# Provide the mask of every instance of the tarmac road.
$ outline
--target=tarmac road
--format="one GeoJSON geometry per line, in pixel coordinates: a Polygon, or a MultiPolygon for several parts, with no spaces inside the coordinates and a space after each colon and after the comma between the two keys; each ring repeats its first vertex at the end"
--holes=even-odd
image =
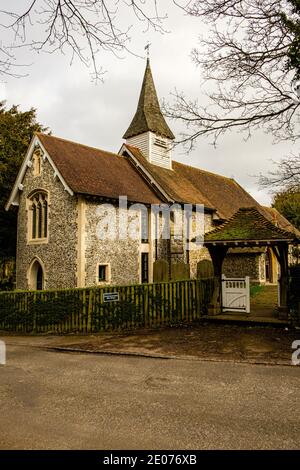
{"type": "Polygon", "coordinates": [[[300,449],[300,366],[270,366],[194,360],[162,359],[55,352],[21,344],[14,338],[7,338],[7,365],[0,365],[0,449],[300,449]]]}

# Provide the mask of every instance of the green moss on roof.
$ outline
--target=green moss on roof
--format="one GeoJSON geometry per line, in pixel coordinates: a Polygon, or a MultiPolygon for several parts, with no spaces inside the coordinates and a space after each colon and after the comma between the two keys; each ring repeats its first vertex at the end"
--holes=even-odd
{"type": "Polygon", "coordinates": [[[251,240],[257,241],[264,240],[288,240],[293,241],[295,238],[294,234],[281,229],[274,225],[268,220],[254,207],[249,207],[247,208],[243,207],[238,210],[231,218],[217,228],[205,235],[205,243],[214,242],[246,241],[251,240]]]}
{"type": "Polygon", "coordinates": [[[142,87],[136,112],[130,125],[123,137],[125,139],[141,134],[145,132],[151,131],[161,136],[171,139],[175,138],[172,132],[168,126],[161,112],[157,95],[151,71],[149,59],[148,58],[144,76],[142,87]]]}

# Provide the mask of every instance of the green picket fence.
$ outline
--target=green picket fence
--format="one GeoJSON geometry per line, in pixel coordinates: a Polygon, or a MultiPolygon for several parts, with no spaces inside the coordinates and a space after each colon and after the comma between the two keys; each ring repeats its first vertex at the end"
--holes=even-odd
{"type": "Polygon", "coordinates": [[[96,288],[74,289],[63,290],[6,292],[0,293],[0,330],[24,333],[69,333],[74,332],[83,333],[98,332],[119,329],[127,329],[145,327],[156,327],[191,322],[200,318],[206,311],[212,295],[214,284],[214,279],[202,279],[126,286],[109,286],[96,288]],[[105,302],[104,293],[118,293],[118,300],[105,302]]]}

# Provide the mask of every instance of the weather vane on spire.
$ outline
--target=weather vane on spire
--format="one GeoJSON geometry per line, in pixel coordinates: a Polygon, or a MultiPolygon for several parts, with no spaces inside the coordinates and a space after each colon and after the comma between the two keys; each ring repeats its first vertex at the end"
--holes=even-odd
{"type": "Polygon", "coordinates": [[[145,47],[144,49],[147,50],[147,59],[149,59],[150,55],[150,49],[151,43],[148,42],[145,47]]]}

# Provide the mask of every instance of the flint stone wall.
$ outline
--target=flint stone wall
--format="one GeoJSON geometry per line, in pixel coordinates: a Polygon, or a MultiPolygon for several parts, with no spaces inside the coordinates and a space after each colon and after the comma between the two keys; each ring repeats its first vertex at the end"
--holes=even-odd
{"type": "Polygon", "coordinates": [[[222,273],[227,277],[242,277],[249,276],[251,282],[259,282],[263,280],[261,276],[261,262],[260,260],[262,256],[261,254],[232,254],[230,253],[226,255],[223,265],[222,273]]]}
{"type": "MultiPolygon", "coordinates": [[[[135,284],[140,282],[140,258],[141,248],[140,237],[135,240],[129,238],[119,239],[117,232],[115,240],[108,231],[106,239],[102,239],[102,230],[104,230],[102,222],[104,215],[99,212],[100,203],[95,202],[88,202],[85,211],[86,216],[85,223],[85,282],[87,286],[91,286],[98,285],[97,276],[97,268],[98,264],[108,264],[110,272],[110,283],[115,285],[128,284],[135,284]]],[[[122,210],[115,206],[116,222],[117,229],[120,219],[120,214],[122,217],[122,210]]],[[[137,215],[129,216],[128,222],[134,224],[134,219],[137,215]]]]}
{"type": "Polygon", "coordinates": [[[27,169],[25,176],[22,183],[24,188],[20,195],[20,199],[18,215],[17,257],[16,272],[16,285],[17,289],[29,289],[29,267],[36,256],[42,261],[45,270],[45,274],[44,285],[46,289],[72,288],[76,286],[77,246],[77,198],[69,194],[64,188],[62,184],[57,177],[54,177],[54,171],[49,162],[47,161],[41,161],[41,174],[38,176],[33,176],[33,167],[27,169]],[[28,197],[33,190],[43,189],[48,191],[48,243],[42,243],[36,242],[32,243],[28,242],[28,211],[26,202],[28,197]]]}

